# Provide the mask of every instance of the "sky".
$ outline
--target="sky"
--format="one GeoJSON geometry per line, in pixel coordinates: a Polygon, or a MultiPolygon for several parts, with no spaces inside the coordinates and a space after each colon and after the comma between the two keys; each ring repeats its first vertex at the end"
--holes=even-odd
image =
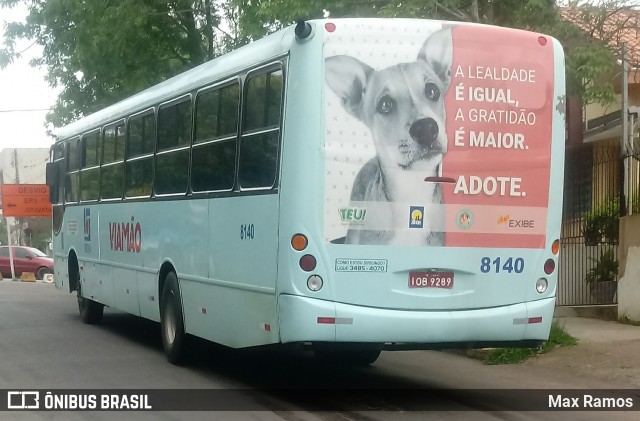
{"type": "MultiPolygon", "coordinates": [[[[50,88],[45,80],[46,70],[42,68],[34,68],[29,65],[30,59],[41,56],[41,47],[37,45],[31,45],[31,41],[22,41],[18,46],[18,51],[25,50],[21,59],[14,62],[4,69],[0,69],[0,151],[4,148],[49,148],[53,141],[51,137],[46,134],[45,121],[46,111],[25,111],[32,110],[49,109],[55,102],[58,91],[50,88]]],[[[20,3],[12,9],[0,8],[0,46],[3,42],[4,26],[6,22],[24,21],[27,14],[26,6],[20,3]]]]}
{"type": "MultiPolygon", "coordinates": [[[[18,46],[17,51],[25,50],[21,59],[14,62],[4,69],[0,69],[0,150],[4,148],[48,148],[53,142],[52,138],[46,134],[45,121],[46,111],[20,111],[23,110],[49,109],[55,102],[58,92],[48,86],[45,80],[46,70],[42,68],[34,68],[29,65],[30,59],[41,56],[41,48],[37,45],[31,46],[32,42],[26,41],[21,41],[18,46]]],[[[0,8],[0,45],[4,42],[4,27],[6,22],[24,21],[27,14],[26,8],[22,4],[12,9],[0,8]]]]}

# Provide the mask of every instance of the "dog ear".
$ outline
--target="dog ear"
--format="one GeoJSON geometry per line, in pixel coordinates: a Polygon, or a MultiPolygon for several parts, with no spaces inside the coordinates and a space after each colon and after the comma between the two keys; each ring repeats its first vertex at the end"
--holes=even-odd
{"type": "Polygon", "coordinates": [[[450,84],[451,78],[451,70],[453,58],[452,28],[448,27],[439,30],[430,35],[424,43],[418,55],[417,59],[426,61],[429,66],[433,68],[444,84],[446,90],[450,84]]]}
{"type": "Polygon", "coordinates": [[[340,98],[343,106],[349,113],[360,120],[362,120],[362,100],[368,79],[374,70],[369,66],[352,57],[343,55],[327,57],[325,63],[325,76],[327,84],[340,98]]]}

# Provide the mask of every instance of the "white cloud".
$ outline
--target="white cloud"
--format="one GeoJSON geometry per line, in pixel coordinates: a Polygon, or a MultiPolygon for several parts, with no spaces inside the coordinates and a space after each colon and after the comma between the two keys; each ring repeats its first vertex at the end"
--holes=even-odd
{"type": "MultiPolygon", "coordinates": [[[[49,87],[45,79],[46,70],[42,68],[34,68],[29,65],[29,61],[35,57],[39,57],[41,53],[41,47],[37,45],[31,46],[32,41],[21,41],[17,46],[17,50],[25,49],[23,57],[0,71],[0,149],[21,147],[48,148],[54,140],[46,134],[45,121],[46,111],[19,111],[23,110],[48,109],[54,104],[58,92],[49,87]]],[[[0,20],[0,44],[3,43],[5,22],[24,21],[27,14],[24,4],[18,4],[14,9],[2,9],[2,16],[0,20]]]]}

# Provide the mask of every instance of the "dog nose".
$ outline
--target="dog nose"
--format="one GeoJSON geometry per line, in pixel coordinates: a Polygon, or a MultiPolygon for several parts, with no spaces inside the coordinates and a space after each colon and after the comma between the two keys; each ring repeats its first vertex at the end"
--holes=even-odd
{"type": "Polygon", "coordinates": [[[413,123],[411,126],[409,131],[412,138],[418,143],[424,146],[431,146],[435,142],[438,135],[439,130],[438,125],[434,119],[430,118],[424,118],[413,123]]]}

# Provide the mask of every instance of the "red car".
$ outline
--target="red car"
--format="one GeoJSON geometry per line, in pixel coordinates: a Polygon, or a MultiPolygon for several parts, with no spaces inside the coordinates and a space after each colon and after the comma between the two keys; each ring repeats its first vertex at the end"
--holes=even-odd
{"type": "MultiPolygon", "coordinates": [[[[54,264],[52,259],[38,249],[20,246],[13,246],[14,266],[16,276],[20,276],[24,272],[31,272],[35,274],[38,279],[43,279],[45,274],[53,273],[54,264]]],[[[3,277],[11,278],[11,273],[9,250],[9,246],[0,246],[0,271],[3,277]]]]}

